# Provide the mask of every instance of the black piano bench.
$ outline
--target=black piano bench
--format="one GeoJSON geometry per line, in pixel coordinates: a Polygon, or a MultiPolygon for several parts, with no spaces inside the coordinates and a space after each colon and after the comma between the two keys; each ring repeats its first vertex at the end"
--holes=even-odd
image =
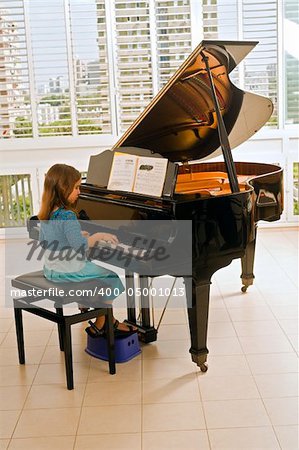
{"type": "Polygon", "coordinates": [[[98,307],[69,315],[64,315],[63,307],[68,304],[76,302],[82,306],[86,298],[70,296],[70,289],[74,289],[75,284],[76,290],[87,289],[89,285],[94,286],[95,280],[73,283],[56,283],[48,281],[44,276],[42,271],[37,271],[18,276],[11,281],[12,287],[26,291],[27,295],[13,299],[16,332],[18,348],[19,364],[25,364],[25,357],[24,340],[22,311],[26,311],[56,323],[58,328],[58,333],[60,350],[64,351],[67,387],[70,390],[74,388],[73,375],[72,349],[71,334],[71,325],[76,323],[83,322],[101,315],[105,315],[107,327],[107,344],[109,368],[109,374],[115,374],[115,357],[113,323],[113,315],[111,307],[98,307]],[[37,303],[45,299],[52,301],[55,312],[51,306],[38,305],[37,303]],[[64,293],[63,297],[54,294],[60,289],[64,289],[64,293]],[[41,296],[41,289],[43,293],[47,292],[50,294],[41,296]]]}

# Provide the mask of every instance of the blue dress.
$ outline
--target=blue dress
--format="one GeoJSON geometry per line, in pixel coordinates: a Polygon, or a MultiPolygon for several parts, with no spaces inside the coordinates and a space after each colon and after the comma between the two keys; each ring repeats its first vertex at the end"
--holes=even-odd
{"type": "Polygon", "coordinates": [[[111,300],[124,291],[124,287],[120,279],[116,273],[100,266],[88,260],[85,253],[88,249],[87,237],[82,236],[80,224],[74,212],[63,208],[58,208],[51,216],[49,220],[45,221],[41,221],[41,226],[39,239],[42,247],[45,251],[44,258],[44,276],[49,280],[55,282],[81,282],[99,278],[105,285],[111,287],[111,294],[107,297],[111,300]]]}

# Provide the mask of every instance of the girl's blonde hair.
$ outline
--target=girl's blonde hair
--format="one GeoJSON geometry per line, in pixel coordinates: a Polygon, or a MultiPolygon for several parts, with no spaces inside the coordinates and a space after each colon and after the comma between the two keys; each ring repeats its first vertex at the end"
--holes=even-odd
{"type": "Polygon", "coordinates": [[[73,167],[65,164],[54,164],[48,171],[45,178],[41,206],[38,216],[39,220],[48,220],[55,207],[63,207],[66,209],[74,210],[68,199],[69,196],[73,190],[76,183],[81,177],[80,172],[73,167]]]}

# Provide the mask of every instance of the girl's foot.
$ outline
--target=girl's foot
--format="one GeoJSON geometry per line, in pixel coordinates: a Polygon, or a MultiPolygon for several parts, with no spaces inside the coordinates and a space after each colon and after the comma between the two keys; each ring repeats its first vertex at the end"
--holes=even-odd
{"type": "MultiPolygon", "coordinates": [[[[106,329],[105,328],[105,316],[101,316],[96,319],[95,324],[91,321],[87,322],[91,325],[85,329],[86,333],[91,337],[103,337],[105,334],[106,329]]],[[[116,336],[123,336],[127,335],[132,334],[138,331],[137,327],[127,324],[123,322],[119,322],[117,319],[113,318],[113,325],[114,331],[116,336]]]]}

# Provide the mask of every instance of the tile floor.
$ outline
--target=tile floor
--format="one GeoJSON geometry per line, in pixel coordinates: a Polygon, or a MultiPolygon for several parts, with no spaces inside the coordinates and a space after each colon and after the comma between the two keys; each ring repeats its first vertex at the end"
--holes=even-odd
{"type": "MultiPolygon", "coordinates": [[[[260,450],[269,449],[298,450],[298,272],[298,229],[259,229],[255,269],[256,281],[245,295],[240,292],[240,263],[236,260],[228,267],[221,270],[214,276],[211,295],[208,345],[210,352],[208,360],[209,370],[203,375],[192,362],[188,354],[189,342],[188,329],[185,309],[170,307],[163,318],[157,342],[143,346],[141,355],[126,363],[117,365],[117,374],[111,377],[107,371],[107,363],[90,357],[84,352],[86,337],[83,323],[73,328],[75,390],[66,390],[63,357],[58,348],[56,329],[46,321],[30,315],[25,316],[26,366],[18,366],[14,323],[11,310],[5,307],[4,282],[0,294],[0,449],[40,450],[45,449],[97,449],[164,450],[168,449],[201,450],[212,449],[245,450],[260,450]]],[[[4,279],[4,242],[0,246],[2,282],[4,279]]],[[[20,248],[21,243],[17,241],[6,242],[6,248],[20,248]]]]}

